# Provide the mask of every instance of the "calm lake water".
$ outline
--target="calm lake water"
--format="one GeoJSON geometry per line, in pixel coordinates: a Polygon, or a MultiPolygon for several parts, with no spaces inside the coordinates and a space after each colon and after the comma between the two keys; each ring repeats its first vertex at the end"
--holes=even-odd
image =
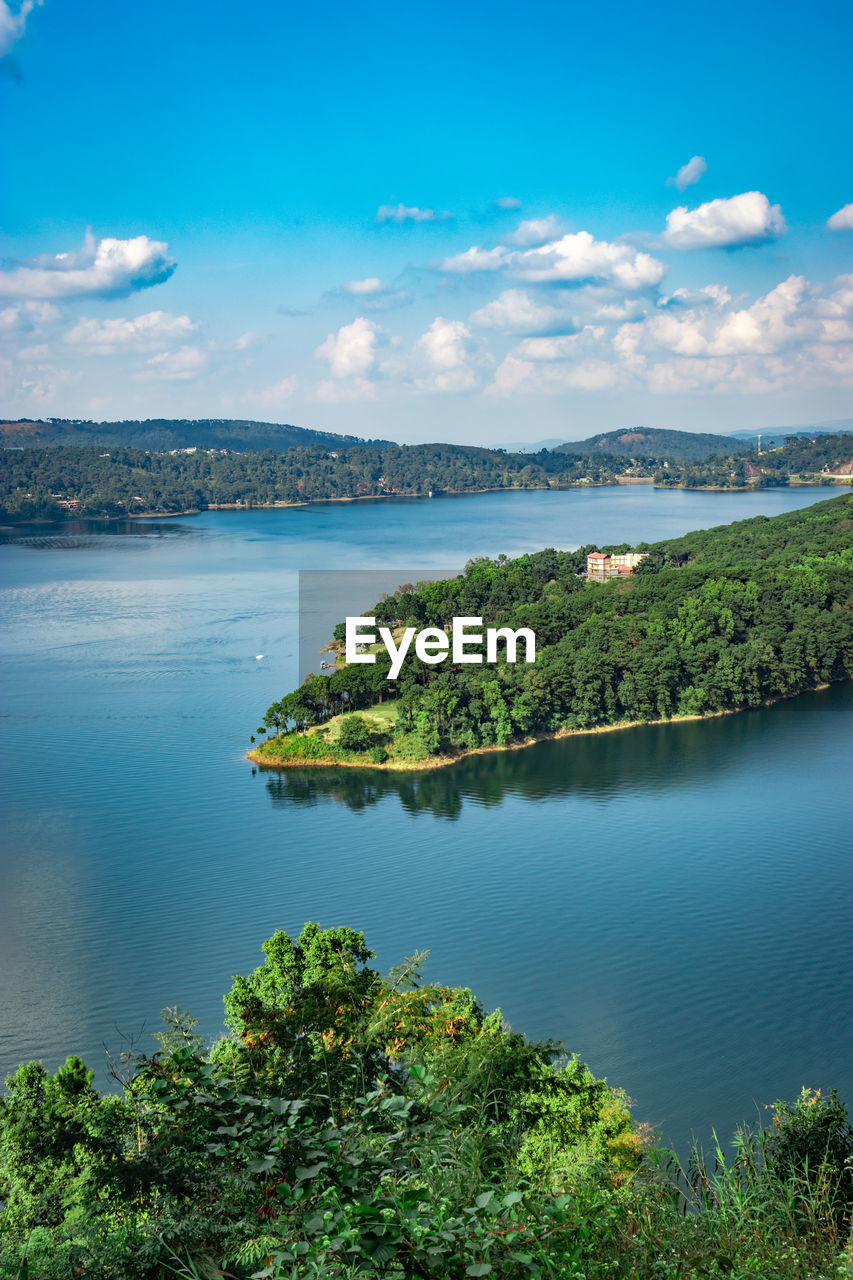
{"type": "Polygon", "coordinates": [[[129,1036],[148,1049],[163,1005],[189,1007],[212,1037],[221,1030],[221,997],[234,975],[260,963],[260,943],[278,927],[295,933],[307,919],[362,928],[384,969],[418,948],[431,948],[430,976],[469,987],[530,1037],[558,1037],[636,1100],[635,1112],[681,1146],[693,1131],[707,1141],[713,1125],[725,1136],[759,1106],[808,1086],[837,1089],[853,1105],[853,844],[849,798],[853,768],[853,685],[844,685],[770,708],[713,721],[590,736],[467,761],[449,770],[421,775],[255,773],[242,755],[265,707],[297,682],[297,569],[460,567],[470,556],[664,537],[757,514],[770,515],[833,496],[826,491],[701,494],[638,487],[323,506],[145,522],[30,527],[1,535],[3,836],[0,875],[0,1071],[36,1056],[52,1069],[70,1052],[82,1054],[103,1080],[103,1045],[118,1052],[129,1036]]]}

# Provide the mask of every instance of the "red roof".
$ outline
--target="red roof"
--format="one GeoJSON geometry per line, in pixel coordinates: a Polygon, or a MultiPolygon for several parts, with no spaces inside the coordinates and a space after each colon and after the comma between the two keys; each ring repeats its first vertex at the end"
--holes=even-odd
{"type": "Polygon", "coordinates": [[[610,555],[603,553],[589,553],[587,559],[590,560],[605,560],[610,559],[610,555]]]}

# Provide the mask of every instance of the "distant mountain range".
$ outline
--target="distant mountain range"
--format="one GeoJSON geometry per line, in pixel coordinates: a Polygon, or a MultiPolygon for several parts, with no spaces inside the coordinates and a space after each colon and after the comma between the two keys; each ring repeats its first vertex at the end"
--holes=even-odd
{"type": "Polygon", "coordinates": [[[592,436],[584,440],[567,442],[558,446],[557,452],[582,455],[598,453],[631,457],[650,457],[695,462],[701,461],[710,456],[749,452],[754,448],[753,443],[734,439],[730,436],[638,427],[630,430],[614,431],[592,436]]]}
{"type": "Polygon", "coordinates": [[[358,437],[314,430],[286,424],[277,424],[246,420],[216,419],[157,419],[96,422],[81,420],[51,418],[46,420],[25,420],[0,422],[0,446],[8,448],[80,445],[122,446],[154,451],[165,451],[195,447],[254,451],[268,449],[284,451],[294,447],[320,446],[329,449],[344,449],[363,444],[386,445],[393,442],[382,440],[365,440],[358,437]]]}
{"type": "MultiPolygon", "coordinates": [[[[792,437],[813,439],[817,435],[853,433],[853,418],[830,420],[812,424],[803,424],[760,431],[762,447],[784,444],[785,440],[792,437]]],[[[730,432],[730,437],[757,445],[759,432],[755,430],[741,430],[730,432]]]]}
{"type": "MultiPolygon", "coordinates": [[[[14,448],[86,445],[135,448],[160,452],[192,448],[220,449],[239,452],[271,449],[280,452],[297,447],[320,447],[330,451],[347,449],[358,445],[389,446],[395,442],[382,439],[367,439],[284,424],[232,419],[161,419],[105,421],[51,418],[0,422],[0,447],[14,448]]],[[[544,449],[571,455],[602,455],[677,460],[692,464],[713,456],[749,452],[757,447],[758,431],[742,429],[718,434],[640,427],[604,432],[574,442],[553,438],[532,442],[516,442],[499,446],[505,453],[537,453],[544,449]]],[[[763,449],[779,445],[791,436],[813,438],[818,435],[853,432],[853,417],[761,431],[763,449]]]]}

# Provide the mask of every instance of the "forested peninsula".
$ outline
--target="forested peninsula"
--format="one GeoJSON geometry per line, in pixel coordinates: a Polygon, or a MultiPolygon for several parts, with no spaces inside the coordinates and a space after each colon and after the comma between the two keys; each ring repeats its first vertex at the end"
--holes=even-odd
{"type": "MultiPolygon", "coordinates": [[[[536,638],[536,662],[508,662],[502,648],[496,664],[427,666],[409,653],[396,679],[390,680],[391,658],[378,646],[373,665],[342,662],[343,623],[336,628],[337,664],[330,674],[315,675],[267,709],[257,733],[271,735],[252,749],[250,759],[269,767],[341,765],[423,769],[448,764],[473,751],[517,747],[544,737],[688,717],[703,717],[756,706],[853,676],[853,495],[844,495],[799,511],[742,521],[635,548],[646,556],[633,571],[599,584],[582,577],[592,545],[571,553],[549,549],[515,559],[475,559],[458,578],[404,586],[363,611],[399,635],[405,627],[449,629],[453,617],[478,617],[486,627],[532,630],[536,638]]],[[[615,554],[630,549],[625,545],[602,549],[615,554]]]]}

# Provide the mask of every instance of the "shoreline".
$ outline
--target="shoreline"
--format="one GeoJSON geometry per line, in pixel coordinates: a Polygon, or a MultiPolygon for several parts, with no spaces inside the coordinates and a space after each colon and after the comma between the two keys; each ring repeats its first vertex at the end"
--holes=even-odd
{"type": "MultiPolygon", "coordinates": [[[[246,512],[258,510],[298,509],[320,504],[389,500],[420,500],[429,498],[429,493],[380,493],[316,498],[270,503],[253,503],[250,507],[243,504],[211,503],[202,508],[190,508],[179,511],[130,511],[116,515],[103,515],[80,513],[67,515],[60,518],[46,516],[3,524],[3,528],[19,528],[27,525],[68,523],[80,520],[99,520],[105,522],[140,519],[154,519],[169,520],[202,514],[206,511],[227,511],[246,512]]],[[[732,486],[689,486],[681,484],[656,484],[650,477],[625,480],[579,482],[561,485],[505,486],[465,490],[442,489],[435,497],[466,497],[492,493],[561,492],[609,487],[616,488],[651,484],[655,490],[694,492],[749,493],[764,489],[815,488],[835,488],[853,485],[853,477],[832,476],[825,478],[831,482],[792,479],[787,484],[732,486]]]]}
{"type": "Polygon", "coordinates": [[[450,767],[474,756],[522,750],[542,742],[563,740],[567,738],[615,732],[645,727],[658,726],[707,721],[752,710],[760,710],[808,693],[822,692],[841,680],[778,696],[762,702],[756,707],[734,707],[698,715],[679,715],[655,720],[625,721],[582,729],[561,728],[504,744],[483,746],[453,755],[433,756],[421,761],[389,761],[377,763],[371,761],[341,760],[330,757],[323,759],[301,759],[273,761],[259,754],[258,748],[248,752],[245,758],[261,768],[274,770],[305,769],[332,769],[349,768],[401,773],[427,772],[450,767]]]}

